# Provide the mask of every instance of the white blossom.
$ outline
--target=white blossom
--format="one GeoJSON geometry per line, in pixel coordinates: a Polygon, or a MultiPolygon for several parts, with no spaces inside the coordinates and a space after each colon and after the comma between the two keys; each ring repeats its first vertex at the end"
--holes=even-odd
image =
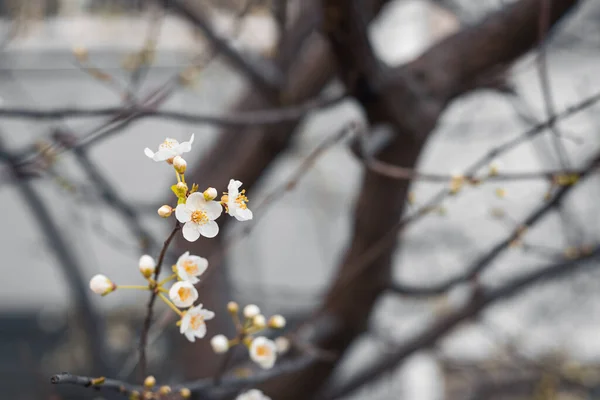
{"type": "Polygon", "coordinates": [[[277,351],[275,343],[271,340],[265,337],[256,337],[252,342],[249,349],[250,357],[253,361],[257,363],[260,367],[264,369],[268,369],[272,368],[276,360],[277,355],[277,351]]]}
{"type": "Polygon", "coordinates": [[[271,400],[271,398],[267,396],[261,391],[257,389],[252,389],[250,390],[245,392],[237,396],[235,400],[271,400]]]}
{"type": "Polygon", "coordinates": [[[275,343],[278,354],[284,354],[288,352],[291,346],[289,339],[283,336],[282,336],[275,338],[275,343]]]}
{"type": "Polygon", "coordinates": [[[260,314],[257,314],[253,319],[253,325],[257,327],[262,328],[266,327],[266,319],[264,315],[260,314]]]}
{"type": "Polygon", "coordinates": [[[186,281],[182,281],[174,283],[169,292],[169,296],[171,300],[177,307],[182,308],[186,308],[192,306],[194,302],[198,297],[198,293],[194,286],[190,282],[186,281]]]}
{"type": "Polygon", "coordinates": [[[269,319],[268,323],[269,327],[277,329],[281,329],[285,327],[286,323],[286,321],[284,317],[280,315],[274,315],[269,319]]]}
{"type": "Polygon", "coordinates": [[[207,329],[205,322],[207,320],[213,319],[216,313],[202,308],[202,304],[197,305],[199,306],[193,307],[186,311],[181,320],[180,333],[184,334],[190,342],[195,342],[195,338],[203,338],[206,334],[207,329]]]}
{"type": "Polygon", "coordinates": [[[231,179],[228,185],[227,204],[227,210],[228,214],[234,217],[239,221],[245,221],[253,219],[253,214],[251,210],[247,208],[248,199],[245,195],[245,190],[239,191],[239,189],[242,185],[242,182],[237,180],[231,179]]]}
{"type": "Polygon", "coordinates": [[[214,237],[218,234],[219,226],[214,220],[220,216],[222,211],[222,207],[219,202],[205,200],[203,194],[196,192],[189,195],[185,204],[180,204],[176,207],[175,214],[179,222],[184,223],[182,232],[185,239],[191,242],[196,241],[201,235],[210,238],[214,237]]]}
{"type": "Polygon", "coordinates": [[[116,289],[116,285],[109,279],[104,275],[98,274],[91,278],[90,283],[90,288],[95,294],[105,295],[111,292],[116,289]]]}
{"type": "Polygon", "coordinates": [[[190,255],[189,251],[187,251],[178,258],[176,265],[176,270],[177,274],[182,280],[187,281],[194,284],[199,282],[198,276],[202,275],[206,270],[208,266],[208,260],[204,258],[194,255],[190,255]]]}
{"type": "Polygon", "coordinates": [[[155,270],[156,264],[155,260],[149,255],[142,255],[139,260],[139,263],[138,263],[140,271],[144,277],[148,278],[153,274],[155,270]]]}
{"type": "Polygon", "coordinates": [[[229,341],[226,336],[220,334],[213,337],[210,342],[212,348],[215,353],[224,353],[228,351],[229,347],[229,341]]]}
{"type": "Polygon", "coordinates": [[[260,314],[260,309],[257,305],[253,304],[248,304],[250,305],[245,306],[243,312],[244,316],[247,318],[251,319],[255,317],[256,315],[260,314]]]}
{"type": "Polygon", "coordinates": [[[180,143],[176,140],[171,138],[166,138],[164,142],[159,145],[159,149],[155,154],[151,149],[147,148],[143,151],[147,156],[157,162],[172,160],[173,158],[191,150],[191,147],[194,140],[194,136],[193,133],[189,141],[180,143]]]}

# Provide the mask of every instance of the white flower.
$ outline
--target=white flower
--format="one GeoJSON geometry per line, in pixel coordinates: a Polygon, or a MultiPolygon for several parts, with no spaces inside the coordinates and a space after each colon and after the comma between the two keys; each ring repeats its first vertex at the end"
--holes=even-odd
{"type": "Polygon", "coordinates": [[[253,219],[253,214],[251,210],[247,208],[248,199],[245,195],[245,189],[239,192],[239,188],[242,186],[242,182],[237,180],[231,179],[228,186],[227,203],[227,210],[228,214],[234,217],[239,221],[245,221],[253,219]]]}
{"type": "Polygon", "coordinates": [[[175,212],[177,220],[184,224],[182,232],[185,239],[191,242],[196,241],[201,235],[210,238],[214,237],[218,234],[219,228],[218,224],[213,221],[221,215],[222,207],[218,202],[205,200],[203,194],[196,192],[189,195],[185,204],[179,204],[176,208],[175,212]]]}
{"type": "Polygon", "coordinates": [[[190,282],[186,281],[182,281],[174,283],[169,292],[169,296],[171,300],[177,307],[182,308],[186,308],[192,306],[194,302],[198,297],[198,293],[194,286],[190,282]]]}
{"type": "Polygon", "coordinates": [[[252,389],[250,390],[245,392],[237,396],[235,400],[271,400],[271,398],[267,396],[261,391],[257,389],[252,389]]]}
{"type": "Polygon", "coordinates": [[[186,311],[181,320],[180,333],[184,334],[190,342],[195,342],[195,338],[203,338],[206,334],[207,331],[205,321],[214,318],[215,313],[211,311],[202,308],[202,304],[197,305],[199,306],[193,307],[186,311]]]}
{"type": "Polygon", "coordinates": [[[183,281],[188,281],[193,284],[199,282],[198,276],[199,276],[205,272],[208,266],[208,260],[204,258],[197,256],[189,254],[189,251],[187,251],[178,258],[176,265],[176,270],[177,274],[183,281]]]}
{"type": "Polygon", "coordinates": [[[255,327],[262,328],[266,327],[266,319],[264,315],[260,314],[257,314],[253,319],[253,324],[255,327]]]}
{"type": "Polygon", "coordinates": [[[180,143],[176,140],[171,138],[166,138],[164,142],[159,145],[159,149],[156,153],[148,148],[145,149],[144,152],[147,156],[155,161],[159,162],[167,160],[171,160],[175,157],[191,150],[191,146],[194,140],[194,135],[193,133],[189,141],[180,143]]]}
{"type": "Polygon", "coordinates": [[[259,365],[262,369],[268,369],[272,368],[276,360],[277,355],[277,351],[275,343],[265,337],[258,337],[253,340],[249,350],[250,354],[250,358],[259,365]]]}
{"type": "Polygon", "coordinates": [[[139,260],[139,263],[138,263],[140,271],[144,277],[148,278],[153,274],[155,270],[156,264],[155,260],[150,256],[148,255],[142,255],[139,260]]]}
{"type": "Polygon", "coordinates": [[[106,295],[116,289],[116,285],[105,276],[100,274],[93,276],[90,282],[90,288],[94,293],[102,295],[106,295]]]}
{"type": "Polygon", "coordinates": [[[253,304],[248,304],[250,305],[245,306],[243,312],[244,316],[247,318],[251,319],[255,317],[256,315],[260,314],[260,309],[257,305],[253,304]]]}
{"type": "Polygon", "coordinates": [[[228,351],[229,347],[229,341],[226,336],[220,334],[213,337],[210,342],[212,348],[215,353],[224,353],[228,351]]]}

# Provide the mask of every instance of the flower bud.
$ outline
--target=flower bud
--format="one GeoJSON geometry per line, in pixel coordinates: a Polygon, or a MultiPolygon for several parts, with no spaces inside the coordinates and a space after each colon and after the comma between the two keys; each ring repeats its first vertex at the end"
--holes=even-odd
{"type": "Polygon", "coordinates": [[[229,341],[225,336],[220,334],[213,337],[210,342],[212,348],[215,353],[224,353],[228,351],[229,347],[229,341]]]}
{"type": "Polygon", "coordinates": [[[161,386],[158,391],[159,394],[165,396],[163,395],[167,395],[172,392],[170,386],[164,385],[165,386],[161,386]]]}
{"type": "Polygon", "coordinates": [[[172,215],[173,209],[171,206],[167,205],[163,205],[157,211],[159,216],[163,218],[166,218],[172,215]]]}
{"type": "Polygon", "coordinates": [[[264,315],[260,314],[257,315],[253,317],[253,325],[258,328],[262,328],[266,327],[266,319],[264,315]]]}
{"type": "Polygon", "coordinates": [[[280,315],[273,315],[269,320],[267,325],[271,328],[277,329],[281,329],[285,327],[286,323],[286,321],[284,317],[280,315]]]}
{"type": "Polygon", "coordinates": [[[284,354],[288,352],[291,346],[289,339],[283,336],[279,337],[278,337],[274,340],[277,351],[280,354],[284,354]]]}
{"type": "Polygon", "coordinates": [[[188,190],[188,185],[182,182],[178,182],[174,187],[174,192],[178,198],[185,198],[187,194],[188,190]]]}
{"type": "Polygon", "coordinates": [[[173,158],[173,165],[176,171],[181,174],[184,174],[186,170],[187,166],[187,162],[180,156],[177,156],[173,158]]]}
{"type": "Polygon", "coordinates": [[[243,311],[245,317],[249,319],[253,319],[256,315],[260,314],[260,310],[258,306],[253,304],[252,304],[245,306],[245,307],[243,311]]]}
{"type": "Polygon", "coordinates": [[[205,200],[208,201],[214,200],[218,195],[218,193],[216,189],[212,187],[208,187],[203,193],[205,200]]]}
{"type": "Polygon", "coordinates": [[[155,272],[156,264],[155,260],[150,256],[148,255],[144,255],[140,257],[139,262],[139,267],[140,271],[145,278],[148,278],[155,272]]]}
{"type": "Polygon", "coordinates": [[[108,294],[116,289],[116,285],[105,276],[100,274],[93,277],[90,281],[90,288],[94,293],[99,294],[103,296],[108,294]]]}
{"type": "Polygon", "coordinates": [[[238,303],[232,301],[228,303],[227,306],[228,311],[232,314],[237,314],[239,310],[239,306],[238,303]]]}
{"type": "Polygon", "coordinates": [[[88,59],[88,50],[85,48],[81,46],[77,46],[72,49],[72,51],[77,60],[82,63],[86,62],[88,59]]]}
{"type": "Polygon", "coordinates": [[[191,397],[191,393],[190,389],[186,388],[184,388],[180,390],[179,393],[182,398],[187,399],[191,397]]]}
{"type": "Polygon", "coordinates": [[[155,386],[156,384],[156,380],[154,376],[149,376],[145,378],[144,382],[144,386],[147,388],[151,388],[155,386]]]}

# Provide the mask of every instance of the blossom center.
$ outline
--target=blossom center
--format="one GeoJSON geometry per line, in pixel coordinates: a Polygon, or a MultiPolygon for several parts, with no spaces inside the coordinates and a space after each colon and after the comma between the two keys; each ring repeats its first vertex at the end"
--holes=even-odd
{"type": "Polygon", "coordinates": [[[196,274],[198,271],[198,264],[193,261],[188,259],[188,260],[183,261],[182,266],[186,273],[192,275],[196,274]]]}
{"type": "Polygon", "coordinates": [[[198,315],[195,315],[191,317],[190,321],[190,325],[193,330],[198,330],[203,323],[204,323],[204,319],[202,316],[198,315]]]}
{"type": "Polygon", "coordinates": [[[249,201],[247,197],[246,195],[245,197],[245,190],[246,189],[242,190],[240,194],[236,197],[235,202],[238,206],[239,208],[243,209],[247,209],[247,205],[245,204],[249,201]]]}
{"type": "Polygon", "coordinates": [[[271,349],[267,346],[263,345],[261,346],[257,346],[256,351],[256,355],[259,357],[267,357],[271,356],[271,349]]]}
{"type": "Polygon", "coordinates": [[[210,221],[205,211],[197,210],[193,212],[192,211],[191,220],[191,221],[197,224],[203,225],[210,221]]]}
{"type": "Polygon", "coordinates": [[[177,140],[169,138],[167,138],[163,143],[159,145],[159,149],[171,149],[178,145],[179,144],[177,140]]]}
{"type": "Polygon", "coordinates": [[[192,295],[191,289],[183,287],[182,287],[178,290],[178,294],[181,300],[184,301],[185,301],[191,297],[191,293],[192,295]]]}

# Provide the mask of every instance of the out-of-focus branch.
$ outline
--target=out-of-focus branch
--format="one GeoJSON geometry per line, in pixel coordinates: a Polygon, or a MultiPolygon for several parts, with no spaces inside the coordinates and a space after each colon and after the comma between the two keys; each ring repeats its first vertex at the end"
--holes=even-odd
{"type": "Polygon", "coordinates": [[[57,385],[74,385],[89,388],[100,391],[115,392],[128,397],[135,393],[139,394],[143,392],[143,387],[135,385],[131,385],[127,383],[111,379],[107,379],[103,377],[97,377],[97,378],[73,375],[68,373],[61,373],[51,377],[51,383],[57,385]]]}
{"type": "MultiPolygon", "coordinates": [[[[146,348],[148,340],[148,336],[152,321],[154,303],[159,292],[157,287],[151,294],[148,302],[146,315],[140,338],[139,352],[140,354],[139,362],[140,368],[140,373],[143,379],[147,376],[146,353],[146,348]]],[[[176,234],[181,228],[181,224],[177,221],[175,226],[165,241],[159,255],[153,277],[154,281],[157,282],[169,247],[176,234]]]]}
{"type": "Polygon", "coordinates": [[[17,187],[23,201],[28,207],[36,222],[39,226],[50,246],[51,250],[57,258],[65,280],[73,297],[73,303],[80,321],[86,333],[87,348],[91,358],[92,372],[97,373],[111,373],[112,369],[106,349],[103,318],[93,305],[89,296],[89,291],[76,258],[60,231],[44,202],[36,192],[28,180],[21,177],[17,159],[6,148],[4,143],[0,140],[0,154],[3,160],[12,170],[17,187]]]}
{"type": "Polygon", "coordinates": [[[226,39],[219,36],[212,28],[209,21],[202,13],[199,7],[195,7],[189,2],[183,2],[179,0],[158,0],[166,9],[171,10],[179,14],[190,22],[201,31],[218,52],[222,54],[237,67],[239,71],[245,75],[255,86],[259,87],[266,93],[276,94],[281,87],[283,82],[283,75],[277,66],[264,58],[260,58],[256,55],[252,60],[243,55],[231,46],[226,39]]]}
{"type": "Polygon", "coordinates": [[[568,260],[548,266],[513,279],[499,287],[482,287],[480,295],[473,298],[474,299],[461,309],[437,322],[420,334],[415,335],[414,339],[410,340],[379,361],[353,376],[349,381],[328,393],[317,398],[321,400],[331,400],[343,397],[365,385],[373,382],[387,372],[394,368],[404,359],[418,350],[431,346],[439,339],[454,328],[460,323],[474,316],[491,304],[514,296],[534,285],[542,282],[559,278],[565,275],[574,273],[584,269],[597,268],[597,263],[592,261],[600,257],[600,247],[595,247],[590,253],[573,260],[568,260]]]}

